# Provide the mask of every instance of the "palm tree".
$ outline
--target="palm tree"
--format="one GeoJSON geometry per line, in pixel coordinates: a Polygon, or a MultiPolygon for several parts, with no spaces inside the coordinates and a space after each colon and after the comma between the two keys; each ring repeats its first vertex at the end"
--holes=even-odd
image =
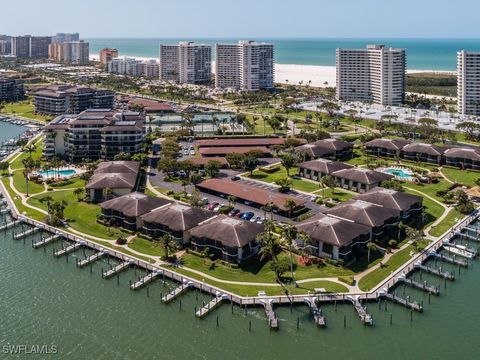
{"type": "Polygon", "coordinates": [[[33,144],[27,144],[22,148],[22,152],[25,152],[29,154],[29,158],[31,159],[32,157],[32,153],[36,151],[36,146],[33,144]]]}
{"type": "Polygon", "coordinates": [[[108,200],[111,196],[113,194],[113,190],[109,187],[108,187],[103,190],[103,193],[105,200],[108,200]]]}
{"type": "Polygon", "coordinates": [[[174,240],[171,234],[163,234],[165,235],[161,236],[160,240],[165,250],[165,255],[166,259],[169,259],[169,250],[171,247],[171,245],[174,240]]]}
{"type": "Polygon", "coordinates": [[[370,259],[371,251],[376,249],[376,245],[373,242],[369,241],[366,246],[367,248],[368,253],[367,254],[367,263],[370,263],[370,259]]]}
{"type": "Polygon", "coordinates": [[[227,198],[229,205],[229,206],[234,207],[236,203],[237,199],[235,196],[231,195],[230,194],[227,198]]]}
{"type": "Polygon", "coordinates": [[[289,213],[289,217],[292,217],[293,213],[293,212],[297,206],[297,203],[292,199],[287,199],[284,203],[284,207],[287,209],[289,213]]]}
{"type": "Polygon", "coordinates": [[[22,160],[23,166],[24,164],[24,169],[23,174],[25,178],[26,184],[26,195],[28,198],[29,194],[29,176],[34,166],[33,161],[31,158],[26,158],[22,160]]]}
{"type": "Polygon", "coordinates": [[[278,237],[273,234],[274,224],[270,219],[265,222],[265,231],[257,235],[257,239],[261,245],[259,253],[262,261],[269,258],[272,262],[272,268],[274,272],[276,280],[279,284],[282,284],[277,270],[277,257],[276,255],[280,247],[278,237]]]}
{"type": "Polygon", "coordinates": [[[85,192],[85,189],[80,187],[78,188],[77,188],[73,191],[74,195],[76,195],[78,201],[80,201],[81,197],[85,192]]]}
{"type": "Polygon", "coordinates": [[[294,275],[293,262],[293,242],[298,238],[300,234],[298,230],[295,226],[291,225],[287,225],[282,228],[281,233],[281,234],[283,238],[287,244],[289,251],[290,256],[289,257],[290,263],[291,277],[294,284],[297,288],[297,283],[296,283],[294,275]]]}

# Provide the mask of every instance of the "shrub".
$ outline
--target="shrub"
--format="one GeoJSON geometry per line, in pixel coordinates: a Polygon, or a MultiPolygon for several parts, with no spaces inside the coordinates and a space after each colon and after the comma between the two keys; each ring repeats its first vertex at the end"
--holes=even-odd
{"type": "Polygon", "coordinates": [[[266,173],[270,174],[273,173],[277,172],[281,169],[279,168],[281,167],[275,166],[271,167],[263,167],[259,168],[260,171],[266,173]]]}
{"type": "Polygon", "coordinates": [[[127,243],[127,239],[123,237],[119,237],[118,239],[117,237],[116,244],[121,245],[125,245],[127,243]]]}

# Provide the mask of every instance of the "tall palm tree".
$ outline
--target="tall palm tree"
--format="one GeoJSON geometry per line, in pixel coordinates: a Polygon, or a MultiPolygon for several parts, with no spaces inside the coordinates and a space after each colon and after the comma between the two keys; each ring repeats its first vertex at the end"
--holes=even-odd
{"type": "Polygon", "coordinates": [[[160,240],[165,250],[165,256],[168,260],[169,256],[169,251],[171,247],[171,245],[174,240],[172,236],[172,235],[167,233],[160,237],[160,240]]]}
{"type": "Polygon", "coordinates": [[[295,280],[294,274],[293,257],[293,243],[297,238],[302,237],[303,237],[303,233],[299,232],[297,228],[294,226],[289,224],[283,227],[282,226],[281,234],[283,239],[286,243],[288,247],[289,251],[289,256],[291,276],[293,282],[296,287],[298,286],[295,280]]]}

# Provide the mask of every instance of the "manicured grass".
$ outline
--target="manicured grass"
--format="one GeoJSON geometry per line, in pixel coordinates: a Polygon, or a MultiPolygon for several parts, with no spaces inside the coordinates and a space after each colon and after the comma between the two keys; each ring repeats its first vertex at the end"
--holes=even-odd
{"type": "Polygon", "coordinates": [[[43,115],[35,114],[35,108],[33,104],[30,100],[20,101],[22,102],[11,103],[7,103],[1,113],[16,115],[26,118],[35,120],[46,121],[50,120],[54,117],[48,116],[43,115]]]}
{"type": "Polygon", "coordinates": [[[80,188],[85,186],[85,180],[84,180],[79,177],[76,177],[64,180],[53,183],[48,184],[48,188],[49,186],[55,190],[60,190],[67,189],[80,188]]]}
{"type": "Polygon", "coordinates": [[[383,267],[379,267],[371,272],[360,279],[358,284],[359,288],[363,291],[369,291],[387,277],[393,272],[399,268],[406,262],[411,258],[410,253],[412,250],[412,246],[409,246],[404,249],[396,253],[385,263],[383,267]]]}
{"type": "Polygon", "coordinates": [[[120,235],[127,236],[130,234],[114,228],[109,228],[101,224],[96,221],[101,212],[100,207],[97,205],[78,201],[73,193],[73,190],[68,190],[64,191],[51,192],[35,196],[29,199],[28,203],[33,206],[46,210],[47,208],[46,204],[40,202],[40,199],[49,196],[55,201],[65,200],[68,204],[65,210],[65,217],[71,227],[74,229],[89,235],[109,239],[117,239],[120,235]]]}
{"type": "MultiPolygon", "coordinates": [[[[27,192],[27,183],[23,174],[23,170],[18,170],[13,173],[13,179],[15,188],[21,193],[24,194],[28,193],[27,192]]],[[[34,182],[29,180],[28,183],[28,191],[29,195],[41,193],[45,189],[43,185],[42,184],[38,184],[34,182]]]]}
{"type": "Polygon", "coordinates": [[[452,184],[451,184],[445,180],[438,180],[440,181],[437,183],[428,184],[418,183],[406,182],[402,185],[406,188],[414,189],[426,194],[432,197],[441,202],[443,202],[443,198],[437,195],[436,193],[441,190],[445,191],[449,189],[452,184]]]}
{"type": "Polygon", "coordinates": [[[462,184],[471,187],[476,186],[475,181],[480,179],[480,172],[471,170],[463,170],[455,168],[447,167],[442,167],[441,171],[448,179],[456,183],[462,184]]]}
{"type": "Polygon", "coordinates": [[[131,257],[134,259],[136,258],[144,261],[150,263],[155,263],[155,260],[151,259],[150,258],[135,254],[132,252],[122,247],[114,245],[106,241],[96,240],[90,240],[101,245],[115,250],[131,257]]]}
{"type": "MultiPolygon", "coordinates": [[[[439,204],[429,198],[423,196],[423,201],[425,220],[424,225],[423,223],[423,228],[425,228],[438,219],[445,211],[443,207],[439,204]]],[[[422,195],[405,187],[405,192],[414,195],[420,196],[422,195]]]]}
{"type": "Polygon", "coordinates": [[[442,235],[443,234],[451,228],[459,221],[467,215],[464,215],[460,213],[460,212],[455,209],[451,209],[445,218],[437,225],[431,228],[429,232],[430,235],[433,236],[437,237],[442,235]]]}
{"type": "Polygon", "coordinates": [[[131,249],[148,255],[155,256],[165,256],[165,251],[163,247],[160,243],[137,237],[129,242],[127,246],[131,249]]]}
{"type": "MultiPolygon", "coordinates": [[[[288,177],[286,170],[282,165],[278,171],[271,173],[262,172],[261,170],[255,170],[251,178],[257,180],[270,183],[275,183],[275,181],[283,179],[288,177]]],[[[292,188],[305,192],[311,192],[315,191],[319,189],[319,185],[316,183],[308,181],[298,178],[291,178],[292,182],[292,188]]],[[[298,168],[294,168],[290,169],[290,176],[296,175],[298,172],[298,168]]],[[[248,176],[248,173],[243,175],[248,176]]]]}
{"type": "MultiPolygon", "coordinates": [[[[10,162],[10,166],[12,170],[25,168],[24,167],[22,161],[30,156],[30,154],[26,152],[22,152],[16,159],[10,162]]],[[[32,159],[34,160],[38,160],[41,158],[44,144],[44,142],[42,138],[35,143],[36,148],[34,152],[32,154],[32,159]]]]}
{"type": "Polygon", "coordinates": [[[36,210],[29,208],[22,203],[20,198],[19,197],[18,199],[16,194],[10,186],[9,179],[8,177],[2,175],[1,180],[3,184],[4,184],[18,211],[22,214],[27,214],[34,219],[39,221],[43,221],[46,215],[36,210]]]}
{"type": "MultiPolygon", "coordinates": [[[[185,267],[200,271],[213,277],[224,280],[235,281],[273,283],[275,282],[275,277],[271,267],[270,262],[262,263],[258,260],[252,260],[253,262],[244,266],[245,267],[235,269],[216,263],[213,266],[211,261],[192,254],[184,254],[182,257],[182,262],[185,267]]],[[[328,264],[306,266],[297,264],[295,271],[295,276],[297,280],[313,278],[334,277],[354,274],[350,270],[328,264]]],[[[284,276],[288,277],[290,275],[288,271],[284,276]]],[[[284,252],[279,257],[287,256],[284,252]]]]}
{"type": "Polygon", "coordinates": [[[358,194],[351,192],[338,188],[333,189],[331,188],[326,188],[325,190],[321,189],[321,190],[315,192],[315,195],[319,196],[326,199],[330,198],[338,201],[343,202],[347,201],[358,194]]]}

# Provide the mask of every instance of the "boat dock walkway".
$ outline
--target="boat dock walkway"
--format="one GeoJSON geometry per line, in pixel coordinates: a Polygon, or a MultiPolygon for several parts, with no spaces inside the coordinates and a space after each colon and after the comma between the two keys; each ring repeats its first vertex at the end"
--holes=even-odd
{"type": "Polygon", "coordinates": [[[0,225],[0,230],[6,230],[10,228],[15,227],[17,225],[22,223],[22,220],[16,220],[5,224],[1,226],[0,225]]]}
{"type": "Polygon", "coordinates": [[[51,236],[33,243],[32,246],[35,249],[46,245],[56,240],[61,238],[62,236],[58,234],[51,236]]]}
{"type": "Polygon", "coordinates": [[[59,257],[70,254],[70,253],[75,251],[80,248],[83,244],[79,242],[77,242],[73,244],[63,248],[54,252],[55,257],[59,257]]]}
{"type": "Polygon", "coordinates": [[[278,319],[274,310],[273,309],[273,303],[271,300],[267,299],[266,301],[262,300],[259,302],[264,306],[267,319],[269,326],[272,329],[277,329],[278,327],[278,319]]]}
{"type": "Polygon", "coordinates": [[[466,260],[460,259],[456,259],[455,256],[451,257],[435,252],[431,252],[430,255],[431,256],[436,258],[442,261],[456,265],[458,265],[464,267],[468,267],[468,263],[466,260]]]}
{"type": "Polygon", "coordinates": [[[193,283],[191,282],[185,282],[187,281],[183,282],[177,287],[164,296],[162,298],[162,302],[167,304],[169,303],[178,297],[192,287],[193,283]]]}
{"type": "Polygon", "coordinates": [[[478,236],[479,235],[475,236],[465,233],[461,232],[457,232],[456,235],[457,235],[468,240],[476,242],[480,242],[480,237],[478,236]]]}
{"type": "Polygon", "coordinates": [[[132,285],[131,283],[131,288],[132,290],[136,290],[141,288],[147,284],[151,282],[158,276],[162,274],[162,271],[152,271],[145,276],[140,278],[135,282],[132,285]]]}
{"type": "Polygon", "coordinates": [[[88,257],[77,262],[77,266],[81,268],[86,266],[94,262],[107,255],[107,252],[102,251],[91,255],[91,256],[88,257]]]}
{"type": "Polygon", "coordinates": [[[418,302],[410,302],[409,300],[409,296],[405,299],[385,291],[381,291],[383,292],[380,292],[380,297],[382,297],[392,302],[392,303],[396,303],[405,306],[405,307],[416,311],[421,312],[423,311],[423,307],[422,305],[417,303],[418,302]]]}
{"type": "Polygon", "coordinates": [[[455,280],[455,276],[453,272],[446,271],[442,271],[442,268],[438,269],[427,266],[420,263],[415,263],[415,268],[425,272],[428,273],[432,274],[451,281],[455,280]]]}
{"type": "Polygon", "coordinates": [[[312,298],[305,298],[305,302],[309,307],[310,312],[313,318],[316,325],[320,327],[324,327],[326,326],[326,322],[325,318],[322,314],[321,310],[318,305],[315,297],[312,298]]]}
{"type": "Polygon", "coordinates": [[[213,299],[204,306],[197,311],[196,314],[197,317],[202,318],[207,315],[221,304],[223,301],[228,300],[228,296],[226,295],[221,295],[219,292],[213,299]]]}
{"type": "Polygon", "coordinates": [[[422,283],[416,281],[412,279],[410,279],[405,276],[406,277],[400,278],[399,279],[399,283],[402,283],[411,287],[414,288],[425,291],[434,295],[439,295],[439,288],[436,286],[428,285],[426,281],[422,283]]]}
{"type": "Polygon", "coordinates": [[[353,305],[361,320],[364,325],[373,325],[373,319],[372,317],[363,306],[360,301],[359,297],[353,296],[347,296],[346,299],[352,302],[353,305]]]}
{"type": "Polygon", "coordinates": [[[132,262],[127,260],[127,261],[122,262],[108,270],[103,272],[102,275],[103,277],[107,279],[127,269],[132,263],[132,262]]]}
{"type": "Polygon", "coordinates": [[[28,229],[20,233],[16,234],[13,235],[13,239],[16,240],[20,239],[29,235],[37,233],[39,231],[43,229],[39,227],[34,227],[29,229],[28,229]]]}

